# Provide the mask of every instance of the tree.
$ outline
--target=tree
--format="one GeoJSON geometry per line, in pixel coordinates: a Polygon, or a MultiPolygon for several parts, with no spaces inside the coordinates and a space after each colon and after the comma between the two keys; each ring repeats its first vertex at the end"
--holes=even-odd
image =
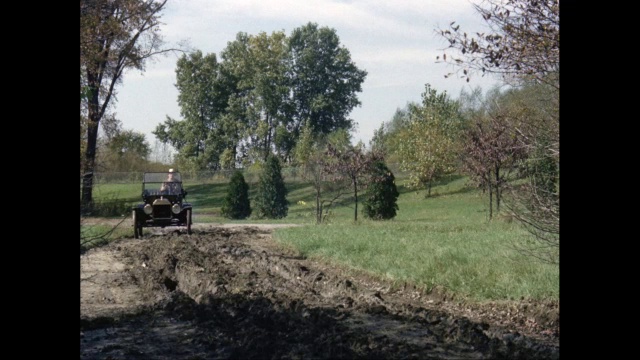
{"type": "MultiPolygon", "coordinates": [[[[468,92],[464,89],[461,89],[458,99],[460,109],[462,116],[466,119],[470,119],[476,116],[481,115],[485,112],[486,108],[488,105],[488,101],[485,100],[482,88],[477,86],[470,91],[472,92],[468,92]]],[[[498,93],[501,90],[496,86],[490,91],[498,93]]]]}
{"type": "Polygon", "coordinates": [[[288,98],[290,90],[286,74],[289,67],[289,55],[286,43],[286,35],[281,32],[274,32],[270,35],[262,32],[255,36],[244,33],[238,33],[234,42],[230,42],[222,53],[223,67],[236,84],[235,100],[238,106],[232,114],[246,125],[247,130],[244,134],[247,155],[254,160],[265,161],[268,155],[287,145],[288,141],[281,131],[277,132],[278,128],[287,126],[290,117],[289,102],[288,98]]]}
{"type": "Polygon", "coordinates": [[[399,193],[395,184],[395,178],[393,173],[389,169],[383,161],[378,161],[373,164],[373,170],[371,176],[371,183],[367,189],[363,206],[363,212],[366,217],[377,220],[394,218],[398,209],[397,200],[399,193]]]}
{"type": "Polygon", "coordinates": [[[447,49],[453,49],[459,55],[446,57],[446,50],[441,61],[454,65],[468,81],[473,73],[486,72],[502,75],[506,82],[532,81],[549,85],[559,90],[559,42],[560,37],[559,0],[483,0],[481,5],[474,5],[475,9],[488,25],[491,33],[468,34],[452,21],[448,30],[437,29],[436,32],[450,43],[447,49]]]}
{"type": "Polygon", "coordinates": [[[255,208],[258,218],[264,218],[277,219],[286,217],[288,212],[288,201],[286,198],[287,192],[281,170],[280,160],[274,155],[269,155],[266,161],[262,172],[259,177],[255,202],[255,208]]]}
{"type": "Polygon", "coordinates": [[[307,122],[311,124],[314,134],[319,133],[327,134],[338,129],[352,130],[353,121],[347,117],[351,110],[360,104],[356,94],[362,91],[361,86],[367,75],[366,71],[358,69],[351,59],[349,51],[341,45],[336,31],[327,27],[320,28],[317,24],[310,22],[304,26],[294,29],[289,39],[289,46],[292,62],[289,76],[291,83],[292,103],[294,107],[293,116],[293,122],[288,129],[294,133],[295,139],[307,122]]]}
{"type": "Polygon", "coordinates": [[[231,178],[228,191],[221,208],[221,215],[230,219],[244,219],[250,216],[252,211],[248,193],[249,187],[244,178],[243,174],[239,171],[235,171],[231,178]]]}
{"type": "Polygon", "coordinates": [[[559,234],[560,193],[559,182],[560,174],[559,153],[550,150],[558,147],[559,99],[548,85],[532,84],[507,94],[505,101],[512,111],[519,115],[520,120],[514,130],[521,140],[519,144],[525,154],[516,164],[520,178],[524,180],[506,189],[505,205],[513,217],[523,225],[536,238],[535,242],[517,244],[518,249],[527,254],[542,261],[553,263],[559,263],[559,234]]]}
{"type": "Polygon", "coordinates": [[[398,135],[404,130],[406,130],[411,123],[411,109],[418,107],[417,103],[409,103],[403,108],[398,108],[389,122],[383,122],[378,130],[374,130],[374,134],[370,142],[371,149],[383,154],[389,163],[401,163],[402,157],[398,155],[398,150],[402,141],[398,135]]]}
{"type": "MultiPolygon", "coordinates": [[[[472,74],[480,72],[501,75],[505,83],[520,87],[529,95],[514,104],[520,108],[511,114],[524,114],[513,121],[511,132],[518,133],[520,144],[528,156],[555,162],[555,166],[546,166],[547,169],[558,169],[555,178],[559,178],[559,93],[560,87],[559,54],[560,50],[559,11],[559,0],[487,0],[474,7],[489,27],[491,33],[468,34],[452,21],[448,30],[436,30],[449,44],[448,49],[452,49],[457,55],[447,57],[445,52],[442,57],[443,61],[451,64],[469,80],[472,74]]],[[[557,255],[559,247],[559,188],[554,192],[548,192],[545,182],[540,182],[528,177],[529,185],[510,188],[508,206],[513,214],[540,242],[529,247],[535,253],[535,248],[552,249],[539,257],[548,258],[546,254],[557,255]]]]}
{"type": "Polygon", "coordinates": [[[224,150],[220,156],[220,168],[224,170],[228,170],[235,169],[235,161],[236,161],[234,152],[228,148],[224,150]]]}
{"type": "Polygon", "coordinates": [[[358,69],[351,60],[348,50],[340,46],[335,30],[311,24],[294,30],[290,38],[281,31],[251,35],[240,31],[220,54],[221,62],[217,63],[215,54],[203,56],[199,51],[178,61],[177,75],[182,121],[169,118],[155,129],[155,136],[179,150],[176,159],[182,169],[192,168],[196,170],[220,166],[220,157],[226,150],[224,163],[249,165],[256,162],[264,162],[269,154],[277,154],[283,162],[292,162],[292,151],[304,126],[309,123],[314,134],[320,133],[327,134],[340,129],[351,130],[354,122],[346,117],[354,107],[360,105],[356,93],[360,91],[367,72],[358,69]],[[229,151],[233,156],[234,162],[229,162],[229,151]]]}
{"type": "Polygon", "coordinates": [[[560,231],[559,222],[560,218],[559,207],[559,171],[557,162],[545,152],[539,152],[537,159],[535,156],[524,161],[524,170],[527,181],[510,190],[507,194],[506,206],[517,220],[535,237],[536,242],[515,243],[516,249],[530,256],[545,262],[559,264],[559,247],[560,231]]]}
{"type": "Polygon", "coordinates": [[[531,152],[540,147],[542,143],[547,144],[546,151],[559,162],[559,92],[560,88],[559,77],[559,43],[560,39],[559,24],[559,0],[484,0],[484,6],[474,5],[475,9],[482,17],[491,30],[490,34],[478,33],[474,36],[465,32],[454,21],[450,25],[450,29],[436,31],[449,42],[448,48],[458,53],[457,57],[443,55],[443,60],[463,72],[468,81],[472,73],[480,71],[502,75],[505,82],[514,85],[528,87],[538,84],[538,88],[547,90],[530,93],[539,103],[547,105],[549,121],[544,129],[534,124],[517,129],[522,134],[523,146],[529,147],[531,152]],[[538,142],[538,130],[545,132],[545,138],[538,142]]]}
{"type": "Polygon", "coordinates": [[[330,145],[338,149],[347,149],[350,143],[350,137],[348,132],[342,129],[330,134],[313,134],[311,124],[307,123],[302,130],[298,141],[293,150],[295,164],[302,168],[303,178],[310,182],[314,189],[316,205],[315,210],[316,224],[322,223],[328,215],[331,208],[336,201],[349,192],[349,184],[341,174],[336,174],[331,172],[332,168],[338,160],[327,156],[327,148],[330,145]]]}
{"type": "Polygon", "coordinates": [[[358,191],[364,189],[368,186],[367,176],[372,172],[374,163],[382,160],[382,155],[375,152],[365,153],[363,144],[360,144],[343,150],[329,145],[326,152],[327,158],[335,160],[326,163],[325,168],[327,172],[335,177],[333,181],[338,181],[342,179],[347,179],[354,194],[354,221],[357,222],[358,206],[358,191]]]}
{"type": "Polygon", "coordinates": [[[147,142],[144,134],[131,130],[119,130],[111,136],[107,136],[104,140],[104,144],[98,153],[105,170],[119,172],[144,171],[148,162],[148,158],[151,151],[149,143],[147,142]]]}
{"type": "Polygon", "coordinates": [[[445,175],[449,174],[456,170],[459,151],[459,133],[464,121],[460,115],[458,103],[450,99],[446,92],[439,93],[428,84],[422,96],[422,104],[411,108],[411,120],[400,132],[397,137],[398,153],[402,160],[401,169],[409,172],[409,187],[416,188],[427,185],[427,196],[431,196],[431,189],[433,182],[445,175]]]}
{"type": "Polygon", "coordinates": [[[156,138],[154,141],[153,148],[151,155],[151,161],[155,163],[162,164],[168,164],[172,163],[172,151],[171,147],[167,144],[160,141],[156,138]]]}
{"type": "Polygon", "coordinates": [[[302,168],[303,174],[307,172],[310,162],[310,160],[317,147],[318,141],[314,135],[310,124],[306,124],[301,131],[297,142],[292,151],[293,155],[293,163],[297,166],[302,168]]]}
{"type": "Polygon", "coordinates": [[[159,31],[161,13],[167,1],[123,0],[80,0],[80,91],[81,131],[85,127],[87,135],[82,165],[83,179],[81,204],[87,208],[92,202],[93,176],[95,165],[96,149],[100,122],[116,95],[115,88],[122,80],[123,71],[127,69],[143,70],[146,60],[156,55],[171,50],[161,50],[163,43],[159,31]]]}
{"type": "Polygon", "coordinates": [[[476,114],[472,120],[473,125],[464,132],[463,166],[470,179],[479,187],[489,192],[489,216],[491,220],[493,213],[493,199],[496,199],[496,210],[500,212],[500,203],[502,196],[502,189],[508,185],[508,175],[518,161],[524,156],[523,150],[519,145],[518,135],[512,131],[509,123],[514,115],[509,113],[500,106],[490,110],[485,114],[476,114]]]}
{"type": "Polygon", "coordinates": [[[80,175],[82,178],[82,172],[84,168],[83,165],[85,161],[87,142],[87,137],[88,121],[85,116],[84,117],[81,113],[80,118],[80,154],[79,163],[80,175]]]}
{"type": "Polygon", "coordinates": [[[179,92],[178,99],[182,120],[177,120],[167,117],[164,123],[158,125],[153,133],[161,142],[171,144],[178,152],[177,162],[182,169],[200,170],[205,169],[219,169],[220,155],[227,148],[234,148],[238,139],[226,133],[221,120],[224,114],[231,91],[221,79],[220,68],[215,54],[203,55],[200,50],[189,54],[184,54],[176,63],[176,86],[179,92]]]}
{"type": "Polygon", "coordinates": [[[530,85],[522,88],[508,90],[501,93],[496,89],[489,93],[484,101],[484,105],[470,112],[472,125],[465,133],[463,165],[471,180],[483,189],[489,191],[491,219],[493,199],[495,196],[496,210],[500,212],[500,204],[504,203],[509,213],[538,239],[538,243],[527,242],[515,245],[518,249],[531,256],[551,262],[556,262],[559,246],[559,164],[548,150],[548,144],[544,143],[554,138],[551,123],[556,122],[552,115],[558,112],[551,110],[556,106],[554,101],[541,101],[541,92],[548,90],[549,86],[530,85]],[[528,140],[522,138],[527,134],[535,134],[538,147],[531,147],[528,140]]]}

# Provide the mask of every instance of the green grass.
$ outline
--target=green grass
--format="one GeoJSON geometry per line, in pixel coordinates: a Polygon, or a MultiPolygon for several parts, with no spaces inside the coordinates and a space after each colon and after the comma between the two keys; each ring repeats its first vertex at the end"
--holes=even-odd
{"type": "Polygon", "coordinates": [[[94,187],[93,196],[94,200],[98,201],[102,199],[111,199],[115,198],[129,202],[137,202],[141,201],[141,195],[142,189],[141,184],[137,183],[136,184],[124,183],[119,183],[117,184],[107,184],[97,185],[94,187]]]}
{"type": "MultiPolygon", "coordinates": [[[[398,200],[399,210],[396,218],[386,221],[371,221],[358,214],[358,222],[354,223],[354,203],[348,196],[343,204],[334,208],[327,224],[315,225],[315,196],[312,187],[300,181],[288,183],[290,207],[287,218],[276,220],[249,219],[233,221],[220,217],[220,209],[228,185],[222,182],[183,184],[189,193],[186,199],[194,205],[194,223],[295,223],[307,226],[278,229],[275,233],[276,241],[296,248],[306,256],[319,258],[388,279],[400,284],[407,282],[429,290],[436,288],[453,293],[457,296],[479,301],[527,298],[542,300],[557,300],[559,296],[559,267],[538,262],[523,256],[514,250],[512,245],[531,236],[514,222],[510,222],[494,213],[494,220],[488,221],[488,199],[478,191],[467,187],[465,177],[453,176],[433,186],[430,198],[425,198],[426,190],[416,191],[405,188],[402,178],[397,180],[400,196],[398,200]]],[[[125,201],[139,201],[140,185],[106,184],[98,187],[94,194],[97,200],[100,196],[112,197],[116,194],[125,201]]],[[[255,184],[250,184],[250,197],[254,194],[255,184]]]]}
{"type": "Polygon", "coordinates": [[[114,228],[106,225],[85,225],[81,226],[80,241],[80,250],[85,251],[94,247],[100,246],[116,239],[128,236],[132,236],[132,231],[130,227],[121,225],[114,228]]]}
{"type": "Polygon", "coordinates": [[[453,228],[432,224],[414,224],[390,221],[383,224],[365,221],[357,225],[339,224],[328,226],[314,226],[299,228],[279,229],[276,234],[278,241],[295,246],[303,255],[317,257],[388,278],[399,283],[406,282],[418,285],[428,291],[436,287],[445,289],[462,296],[482,300],[518,298],[553,299],[558,297],[559,288],[557,267],[547,266],[526,259],[510,249],[510,242],[514,237],[523,236],[520,231],[499,225],[463,225],[453,228]]]}

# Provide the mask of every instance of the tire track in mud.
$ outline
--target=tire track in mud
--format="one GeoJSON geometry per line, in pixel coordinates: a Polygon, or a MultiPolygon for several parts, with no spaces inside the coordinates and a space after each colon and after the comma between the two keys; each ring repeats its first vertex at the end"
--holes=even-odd
{"type": "Polygon", "coordinates": [[[385,285],[299,256],[276,246],[270,238],[270,231],[254,227],[234,228],[211,227],[199,230],[189,237],[176,233],[146,238],[141,241],[124,240],[107,248],[116,248],[132,280],[146,299],[157,299],[144,306],[132,307],[130,312],[111,316],[85,314],[81,319],[81,358],[123,358],[130,359],[155,358],[160,359],[263,358],[402,358],[439,359],[555,359],[559,358],[559,343],[526,336],[428,306],[413,291],[395,292],[385,285]],[[111,336],[104,335],[111,328],[111,336]]]}

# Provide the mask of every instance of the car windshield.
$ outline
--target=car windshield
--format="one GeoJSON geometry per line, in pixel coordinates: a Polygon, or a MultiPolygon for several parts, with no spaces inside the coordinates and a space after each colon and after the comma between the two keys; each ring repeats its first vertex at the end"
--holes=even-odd
{"type": "Polygon", "coordinates": [[[170,172],[150,172],[144,174],[144,183],[160,183],[168,181],[170,175],[173,182],[182,182],[181,175],[179,172],[168,173],[170,172]]]}
{"type": "Polygon", "coordinates": [[[147,190],[154,193],[160,191],[164,190],[170,193],[178,193],[182,188],[182,181],[180,173],[176,172],[168,173],[170,172],[150,172],[144,174],[143,190],[147,190]]]}

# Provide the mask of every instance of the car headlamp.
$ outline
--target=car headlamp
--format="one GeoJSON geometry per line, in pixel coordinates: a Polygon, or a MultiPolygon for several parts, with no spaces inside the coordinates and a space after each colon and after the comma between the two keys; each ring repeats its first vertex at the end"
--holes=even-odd
{"type": "Polygon", "coordinates": [[[174,204],[171,209],[174,214],[179,214],[181,210],[181,206],[178,204],[174,204]]]}
{"type": "Polygon", "coordinates": [[[152,211],[152,206],[150,204],[146,204],[143,209],[145,214],[149,215],[151,214],[153,210],[152,211]]]}

